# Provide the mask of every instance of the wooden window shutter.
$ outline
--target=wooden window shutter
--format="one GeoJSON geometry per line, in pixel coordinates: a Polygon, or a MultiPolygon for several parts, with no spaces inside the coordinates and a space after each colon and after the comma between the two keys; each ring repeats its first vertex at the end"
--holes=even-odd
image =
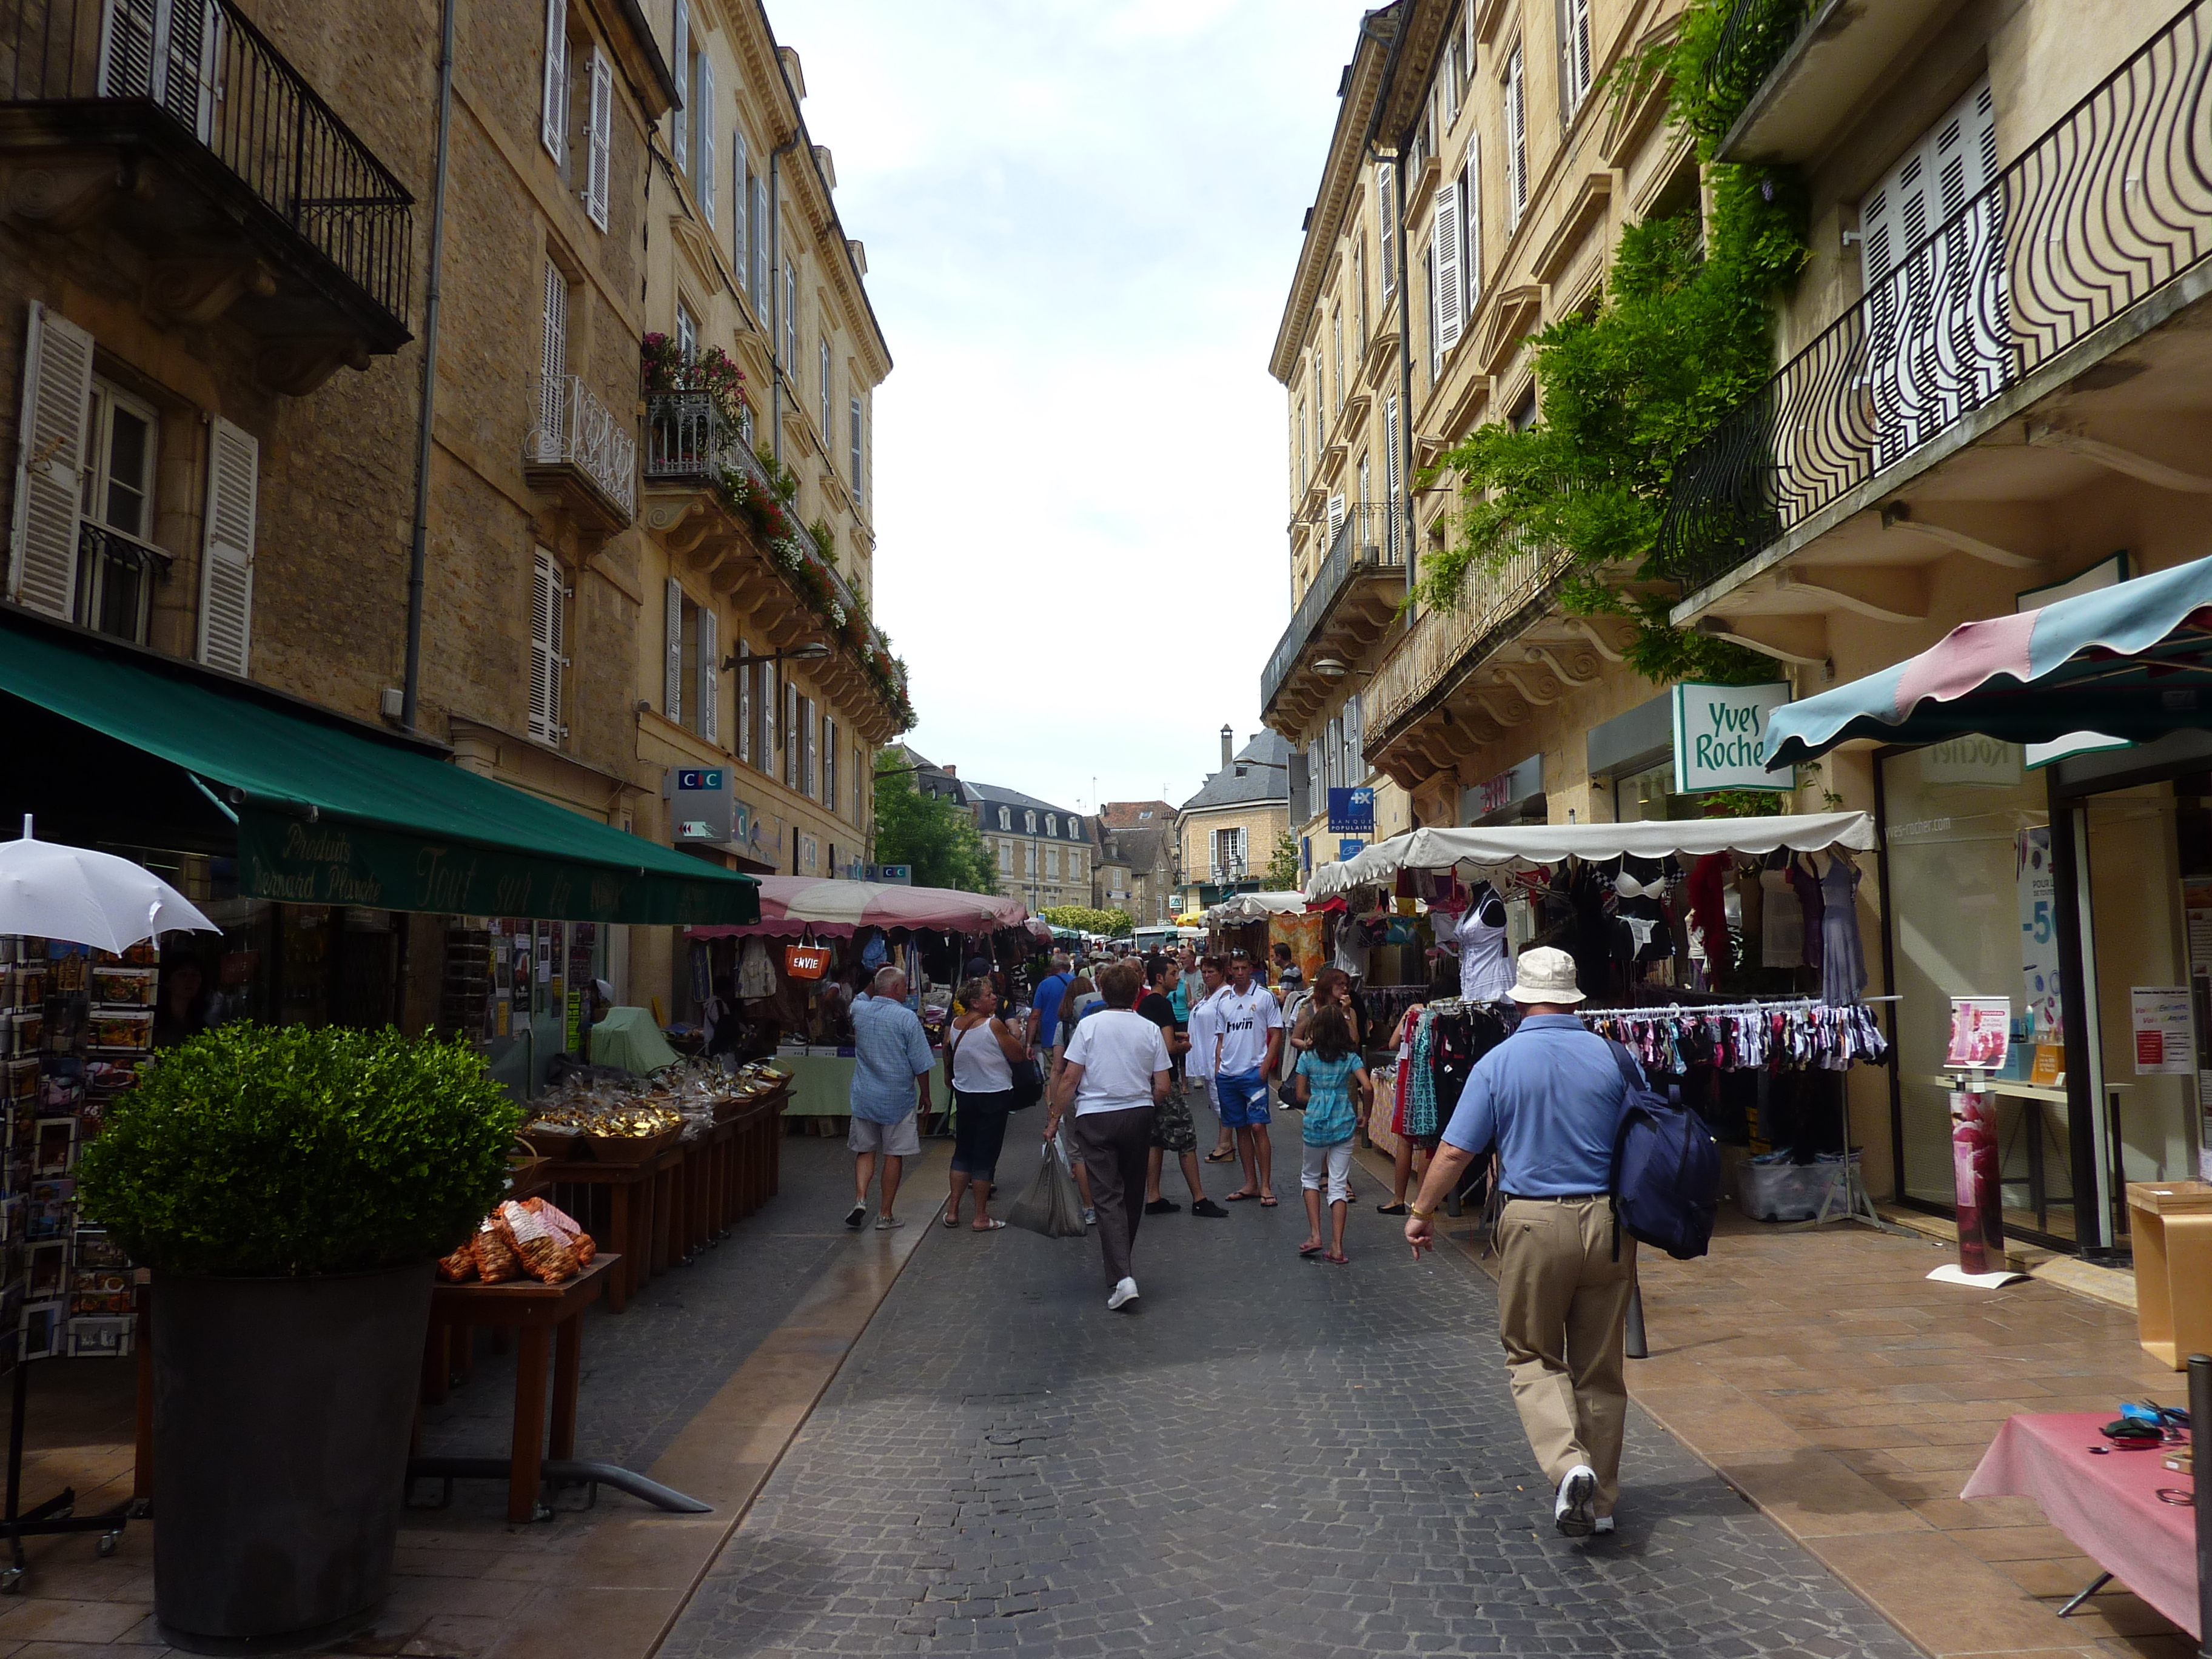
{"type": "Polygon", "coordinates": [[[670,720],[681,723],[684,696],[682,666],[682,630],[684,595],[679,581],[672,577],[666,579],[665,596],[665,643],[664,711],[670,720]]]}
{"type": "Polygon", "coordinates": [[[766,179],[756,177],[753,182],[752,211],[750,216],[753,270],[750,291],[757,313],[764,312],[771,298],[769,261],[769,223],[766,179]]]}
{"type": "Polygon", "coordinates": [[[1424,246],[1423,262],[1425,291],[1425,306],[1431,383],[1440,378],[1443,352],[1439,315],[1437,270],[1438,246],[1436,226],[1432,225],[1431,234],[1424,246]]]}
{"type": "Polygon", "coordinates": [[[566,0],[546,0],[544,75],[541,118],[541,138],[545,149],[558,161],[565,161],[567,91],[568,78],[568,53],[565,27],[566,0]]]}
{"type": "Polygon", "coordinates": [[[741,126],[732,128],[732,261],[738,286],[750,300],[753,295],[750,245],[750,181],[748,146],[741,126]]]}
{"type": "Polygon", "coordinates": [[[835,720],[825,714],[822,722],[823,738],[822,748],[823,782],[822,800],[834,813],[837,804],[837,750],[838,736],[835,720]]]}
{"type": "Polygon", "coordinates": [[[541,358],[538,407],[538,459],[545,462],[560,459],[565,386],[567,313],[568,298],[566,275],[550,259],[544,265],[541,327],[541,358]]]}
{"type": "MultiPolygon", "coordinates": [[[[753,665],[744,664],[736,670],[736,752],[739,760],[749,764],[753,763],[757,753],[754,730],[753,665]]],[[[738,656],[744,655],[748,648],[741,635],[733,641],[738,656]]]]}
{"type": "MultiPolygon", "coordinates": [[[[672,40],[672,77],[681,95],[688,98],[690,88],[690,11],[688,0],[674,0],[672,40]]],[[[680,171],[690,172],[689,130],[691,116],[690,110],[679,105],[671,114],[671,138],[673,160],[680,171]]]]}
{"type": "Polygon", "coordinates": [[[1332,547],[1337,536],[1341,532],[1346,516],[1346,498],[1340,492],[1333,494],[1328,497],[1328,508],[1329,531],[1332,547]]]}
{"type": "Polygon", "coordinates": [[[536,550],[532,570],[531,665],[526,734],[543,742],[557,744],[567,733],[561,721],[566,659],[563,654],[567,592],[560,563],[551,552],[541,547],[536,550]]]}
{"type": "Polygon", "coordinates": [[[1459,204],[1462,233],[1462,277],[1464,292],[1466,315],[1470,320],[1480,301],[1482,284],[1482,251],[1480,226],[1479,133],[1471,136],[1459,180],[1459,204]]]}
{"type": "Polygon", "coordinates": [[[817,771],[817,737],[813,701],[802,696],[799,700],[799,719],[801,753],[801,792],[811,799],[816,795],[817,771]]]}
{"type": "Polygon", "coordinates": [[[1435,211],[1435,238],[1437,293],[1437,325],[1436,354],[1440,366],[1443,355],[1457,344],[1464,321],[1466,301],[1462,285],[1462,238],[1459,183],[1455,179],[1437,187],[1435,211]]]}
{"type": "Polygon", "coordinates": [[[829,339],[824,336],[820,338],[818,344],[819,398],[819,419],[818,428],[825,449],[834,441],[831,418],[832,352],[829,339]]]}
{"type": "Polygon", "coordinates": [[[787,679],[784,684],[784,719],[783,738],[785,763],[783,771],[784,781],[787,787],[797,787],[799,777],[800,755],[804,744],[800,722],[801,700],[795,683],[787,679]]]}
{"type": "Polygon", "coordinates": [[[611,157],[611,127],[614,99],[611,64],[596,46],[592,52],[587,167],[584,195],[589,218],[603,232],[608,228],[611,157]]]}
{"type": "Polygon", "coordinates": [[[1386,526],[1384,544],[1386,561],[1395,562],[1400,559],[1401,520],[1403,505],[1401,494],[1401,463],[1398,398],[1394,393],[1385,398],[1385,492],[1386,526]]]}
{"type": "Polygon", "coordinates": [[[1509,57],[1505,77],[1505,133],[1507,149],[1508,227],[1516,227],[1527,204],[1528,170],[1524,59],[1522,46],[1516,43],[1509,57]]]}
{"type": "Polygon", "coordinates": [[[696,58],[696,163],[694,173],[697,196],[705,222],[710,228],[715,225],[715,194],[714,135],[715,106],[714,74],[710,59],[703,51],[696,58]]]}
{"type": "Polygon", "coordinates": [[[1395,164],[1386,161],[1376,164],[1378,240],[1381,265],[1382,294],[1386,300],[1395,295],[1397,279],[1396,262],[1397,231],[1395,191],[1395,164]]]}
{"type": "Polygon", "coordinates": [[[250,659],[252,596],[258,493],[258,439],[218,416],[210,429],[207,507],[204,546],[198,659],[204,664],[242,677],[247,673],[250,659]]]}
{"type": "Polygon", "coordinates": [[[94,349],[90,333],[34,301],[31,305],[27,337],[7,593],[17,604],[60,618],[73,617],[76,598],[82,474],[85,463],[86,427],[94,349]]]}
{"type": "Polygon", "coordinates": [[[701,606],[698,614],[698,692],[701,701],[699,732],[708,743],[720,743],[719,679],[720,667],[718,615],[709,607],[701,606]]]}
{"type": "Polygon", "coordinates": [[[850,432],[849,467],[852,494],[857,505],[865,501],[864,476],[864,418],[861,399],[855,395],[849,399],[849,422],[850,432]]]}
{"type": "Polygon", "coordinates": [[[762,771],[773,776],[775,771],[775,757],[778,744],[778,691],[776,683],[776,665],[763,662],[756,665],[758,675],[757,693],[760,727],[757,763],[762,771]]]}

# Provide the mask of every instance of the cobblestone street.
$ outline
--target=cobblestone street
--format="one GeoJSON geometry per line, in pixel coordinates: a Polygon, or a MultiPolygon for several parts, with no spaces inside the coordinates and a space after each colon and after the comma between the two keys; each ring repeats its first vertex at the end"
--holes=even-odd
{"type": "MultiPolygon", "coordinates": [[[[1277,1210],[1238,1205],[1226,1221],[1149,1217],[1136,1244],[1140,1312],[1107,1313],[1092,1243],[933,1231],[661,1649],[683,1657],[1012,1650],[1025,1656],[1329,1655],[1404,1652],[1903,1656],[1913,1651],[1885,1622],[1640,1411],[1632,1414],[1619,1535],[1576,1543],[1558,1536],[1504,1386],[1491,1284],[1455,1254],[1410,1262],[1369,1178],[1357,1181],[1348,1268],[1300,1261],[1295,1125],[1276,1125],[1277,1210]]],[[[1017,1132],[1000,1170],[1013,1188],[1030,1139],[1017,1132]]]]}

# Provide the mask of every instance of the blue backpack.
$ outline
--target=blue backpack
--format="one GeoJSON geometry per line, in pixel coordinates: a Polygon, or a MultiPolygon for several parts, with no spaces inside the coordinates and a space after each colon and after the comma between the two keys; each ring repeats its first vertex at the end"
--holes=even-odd
{"type": "Polygon", "coordinates": [[[1618,1261],[1620,1231],[1680,1260],[1690,1260],[1706,1255],[1717,1212],[1721,1164],[1714,1139],[1695,1112],[1661,1095],[1642,1081],[1626,1048],[1607,1042],[1626,1090],[1626,1106],[1615,1137],[1611,1182],[1614,1223],[1613,1256],[1618,1261]]]}

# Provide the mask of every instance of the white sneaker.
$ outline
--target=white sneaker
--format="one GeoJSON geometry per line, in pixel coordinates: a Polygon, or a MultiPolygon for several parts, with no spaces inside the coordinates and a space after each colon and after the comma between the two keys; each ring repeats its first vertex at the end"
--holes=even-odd
{"type": "Polygon", "coordinates": [[[1595,1522],[1593,1506],[1597,1484],[1594,1471],[1585,1465],[1576,1465],[1564,1476],[1558,1491],[1554,1509],[1555,1526],[1562,1534],[1573,1537],[1588,1536],[1594,1531],[1595,1522]]]}
{"type": "Polygon", "coordinates": [[[1082,1212],[1084,1222],[1086,1226],[1096,1226],[1097,1223],[1097,1215],[1095,1208],[1085,1207],[1082,1212]]]}
{"type": "Polygon", "coordinates": [[[1133,1277],[1123,1277],[1116,1285],[1109,1295],[1107,1304],[1109,1310],[1117,1310],[1127,1304],[1139,1298],[1139,1290],[1133,1277]]]}
{"type": "Polygon", "coordinates": [[[1612,1515],[1596,1516],[1593,1524],[1595,1533],[1599,1535],[1609,1535],[1615,1532],[1615,1519],[1612,1515]]]}

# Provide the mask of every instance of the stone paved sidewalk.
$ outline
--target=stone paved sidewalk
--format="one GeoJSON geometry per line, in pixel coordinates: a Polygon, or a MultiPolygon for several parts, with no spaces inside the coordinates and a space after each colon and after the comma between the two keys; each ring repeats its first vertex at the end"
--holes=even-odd
{"type": "Polygon", "coordinates": [[[684,1659],[1005,1650],[1030,1656],[1267,1656],[1271,1659],[1391,1652],[1907,1656],[1913,1650],[1889,1626],[1647,1417],[1632,1415],[1620,1535],[1575,1543],[1559,1537],[1504,1389],[1490,1283],[1456,1255],[1412,1263],[1362,1181],[1345,1269],[1299,1260],[1294,1123],[1276,1128],[1279,1210],[1238,1205],[1227,1221],[1148,1218],[1137,1244],[1140,1312],[1106,1312],[1095,1244],[1023,1235],[934,1234],[918,1254],[660,1650],[684,1659]]]}

